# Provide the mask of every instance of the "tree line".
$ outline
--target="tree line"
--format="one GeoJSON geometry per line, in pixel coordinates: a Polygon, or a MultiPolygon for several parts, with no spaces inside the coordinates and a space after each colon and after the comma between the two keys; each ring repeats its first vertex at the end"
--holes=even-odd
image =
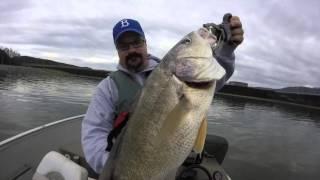
{"type": "Polygon", "coordinates": [[[11,64],[11,58],[18,57],[20,56],[20,53],[19,53],[14,50],[10,48],[0,46],[0,64],[11,64]]]}

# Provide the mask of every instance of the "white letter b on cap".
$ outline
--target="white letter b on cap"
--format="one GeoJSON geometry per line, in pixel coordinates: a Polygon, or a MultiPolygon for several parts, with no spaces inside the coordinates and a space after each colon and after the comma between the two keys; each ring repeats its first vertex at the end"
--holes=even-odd
{"type": "Polygon", "coordinates": [[[123,28],[129,26],[129,22],[126,20],[122,20],[121,23],[121,28],[123,28]]]}

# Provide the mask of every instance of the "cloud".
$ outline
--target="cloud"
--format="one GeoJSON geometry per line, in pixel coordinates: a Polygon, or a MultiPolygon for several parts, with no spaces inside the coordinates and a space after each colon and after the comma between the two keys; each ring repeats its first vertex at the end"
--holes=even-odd
{"type": "Polygon", "coordinates": [[[2,2],[0,4],[0,10],[1,8],[0,15],[0,20],[1,18],[0,24],[7,24],[13,21],[20,20],[19,15],[23,13],[23,11],[27,9],[32,8],[32,4],[30,1],[18,0],[12,0],[14,1],[10,1],[2,2]]]}
{"type": "Polygon", "coordinates": [[[319,67],[319,61],[320,55],[317,50],[317,42],[320,38],[319,34],[320,26],[313,23],[311,19],[320,16],[317,8],[320,3],[315,1],[301,4],[300,2],[280,2],[270,1],[254,15],[250,16],[245,23],[246,38],[244,44],[238,49],[237,73],[233,78],[239,80],[246,81],[250,80],[251,84],[266,85],[273,87],[296,86],[307,84],[313,84],[313,86],[320,86],[320,76],[316,67],[319,67]],[[304,9],[302,14],[300,9],[304,9]]]}
{"type": "Polygon", "coordinates": [[[254,86],[274,87],[295,86],[303,85],[308,86],[320,86],[320,74],[318,69],[320,56],[317,43],[320,39],[320,24],[314,22],[320,17],[320,2],[313,0],[306,2],[295,0],[285,0],[280,2],[275,0],[265,1],[250,0],[246,1],[212,1],[204,3],[195,0],[185,1],[180,0],[174,1],[138,1],[134,0],[118,1],[108,1],[96,0],[79,2],[75,0],[59,1],[44,0],[40,1],[32,0],[26,1],[13,0],[0,3],[1,12],[0,33],[0,45],[12,48],[24,55],[47,58],[51,57],[60,62],[95,68],[115,68],[118,61],[112,38],[112,29],[115,23],[123,18],[130,18],[137,19],[141,24],[146,34],[149,52],[157,56],[161,57],[179,40],[187,33],[198,28],[203,24],[209,22],[221,23],[223,14],[229,11],[241,18],[245,32],[245,42],[236,49],[236,70],[231,80],[245,81],[254,86]]]}

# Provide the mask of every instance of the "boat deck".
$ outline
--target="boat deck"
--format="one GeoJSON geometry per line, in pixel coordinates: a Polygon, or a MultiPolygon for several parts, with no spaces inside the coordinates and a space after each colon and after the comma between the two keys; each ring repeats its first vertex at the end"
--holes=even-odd
{"type": "Polygon", "coordinates": [[[78,116],[75,118],[62,120],[58,123],[53,123],[42,126],[31,130],[25,133],[16,136],[0,143],[0,158],[3,167],[0,168],[0,179],[7,179],[5,180],[14,179],[26,179],[30,180],[36,169],[40,161],[46,153],[53,150],[59,152],[63,151],[68,152],[72,152],[83,157],[80,138],[81,122],[83,116],[78,116]]]}
{"type": "MultiPolygon", "coordinates": [[[[80,115],[51,123],[41,126],[23,133],[4,141],[0,142],[0,159],[2,163],[0,170],[0,179],[12,180],[10,179],[19,180],[30,180],[35,172],[37,167],[44,155],[53,150],[61,153],[80,165],[87,169],[90,177],[96,178],[97,176],[85,161],[81,145],[81,123],[84,115],[80,115]]],[[[222,174],[227,175],[222,167],[217,162],[214,158],[204,158],[204,159],[201,165],[206,167],[211,173],[219,170],[222,174]]],[[[210,136],[207,136],[206,150],[210,153],[210,136]]],[[[203,172],[197,174],[197,179],[208,179],[203,172]]],[[[175,174],[172,174],[171,179],[175,179],[175,174]]]]}

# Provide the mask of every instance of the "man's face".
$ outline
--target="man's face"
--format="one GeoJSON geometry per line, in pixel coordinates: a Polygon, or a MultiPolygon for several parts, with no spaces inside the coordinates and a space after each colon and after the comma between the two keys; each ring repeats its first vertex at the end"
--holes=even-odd
{"type": "Polygon", "coordinates": [[[118,53],[120,61],[119,63],[124,67],[130,71],[133,72],[138,72],[142,70],[147,67],[148,63],[148,59],[147,46],[145,40],[138,34],[134,32],[126,32],[120,36],[116,43],[116,46],[118,53]]]}

